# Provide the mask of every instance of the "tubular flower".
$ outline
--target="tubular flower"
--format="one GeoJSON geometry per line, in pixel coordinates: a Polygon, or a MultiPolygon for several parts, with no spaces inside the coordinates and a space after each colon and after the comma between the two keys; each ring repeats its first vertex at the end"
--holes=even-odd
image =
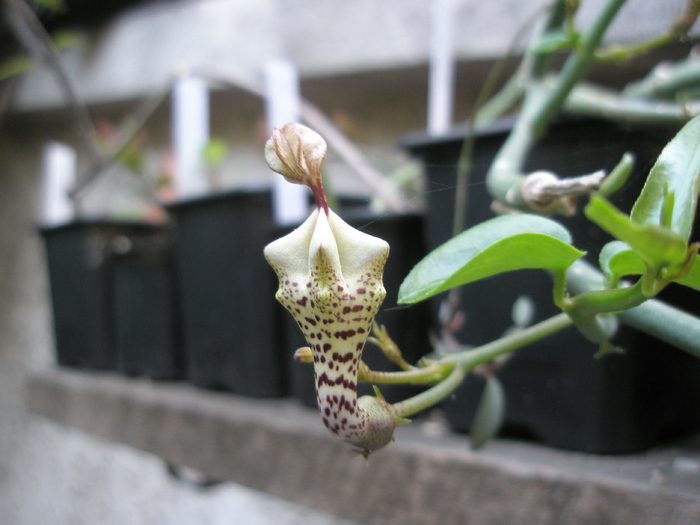
{"type": "Polygon", "coordinates": [[[266,147],[266,158],[271,168],[283,174],[289,181],[306,184],[313,189],[318,206],[301,226],[288,235],[269,244],[265,249],[265,257],[278,276],[280,286],[275,297],[290,312],[305,335],[313,358],[318,406],[324,424],[334,435],[358,448],[365,455],[386,445],[391,441],[398,420],[391,406],[380,397],[367,396],[357,399],[358,368],[364,345],[369,334],[376,314],[386,294],[382,281],[383,268],[389,253],[389,245],[384,241],[354,229],[328,208],[320,180],[320,165],[325,155],[325,141],[314,132],[299,125],[288,124],[283,130],[276,130],[266,147]],[[322,150],[321,158],[308,159],[322,150]],[[311,141],[310,152],[305,148],[307,141],[311,141]]]}

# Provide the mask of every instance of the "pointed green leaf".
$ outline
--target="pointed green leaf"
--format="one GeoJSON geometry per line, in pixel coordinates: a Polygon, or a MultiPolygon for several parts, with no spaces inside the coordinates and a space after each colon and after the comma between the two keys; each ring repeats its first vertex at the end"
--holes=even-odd
{"type": "Polygon", "coordinates": [[[38,4],[50,10],[58,12],[65,12],[66,8],[64,0],[33,0],[38,4]]]}
{"type": "Polygon", "coordinates": [[[470,444],[472,449],[475,450],[481,447],[492,438],[496,436],[503,422],[505,411],[506,399],[504,390],[499,380],[495,376],[491,376],[486,379],[486,383],[473,420],[470,433],[470,444]]]}
{"type": "Polygon", "coordinates": [[[544,34],[536,44],[533,49],[532,52],[536,54],[549,54],[570,49],[574,47],[578,41],[580,37],[579,33],[561,30],[552,30],[544,34]]]}
{"type": "Polygon", "coordinates": [[[36,61],[30,57],[26,56],[14,56],[16,57],[11,57],[0,62],[0,80],[3,80],[29,71],[36,66],[36,61]]]}
{"type": "Polygon", "coordinates": [[[59,49],[66,49],[70,48],[75,49],[81,49],[85,47],[87,43],[86,39],[81,35],[74,31],[58,31],[50,35],[55,46],[59,49]]]}
{"type": "Polygon", "coordinates": [[[684,277],[675,281],[676,282],[683,285],[694,289],[700,291],[700,256],[696,254],[695,260],[691,269],[689,273],[684,277]]]}
{"type": "Polygon", "coordinates": [[[670,229],[653,223],[640,223],[632,220],[602,197],[593,194],[584,211],[587,217],[616,238],[627,243],[650,267],[672,266],[682,263],[686,258],[687,247],[685,241],[676,233],[670,229]]]}
{"type": "Polygon", "coordinates": [[[664,211],[670,215],[670,223],[669,228],[684,240],[688,241],[691,231],[700,188],[700,116],[696,116],[683,127],[664,149],[650,172],[644,187],[631,212],[632,221],[639,223],[662,225],[664,211]],[[672,194],[674,201],[671,209],[666,201],[672,194]]]}
{"type": "Polygon", "coordinates": [[[612,241],[604,246],[599,255],[599,263],[602,270],[611,283],[615,283],[622,277],[626,275],[639,275],[644,273],[647,269],[645,264],[641,258],[637,255],[627,243],[620,241],[612,241]]]}
{"type": "Polygon", "coordinates": [[[446,290],[481,279],[509,271],[532,268],[547,269],[555,272],[564,270],[585,254],[570,245],[571,237],[567,230],[557,222],[537,215],[521,214],[499,217],[483,222],[453,238],[429,254],[413,268],[400,287],[398,303],[414,303],[446,290]]]}

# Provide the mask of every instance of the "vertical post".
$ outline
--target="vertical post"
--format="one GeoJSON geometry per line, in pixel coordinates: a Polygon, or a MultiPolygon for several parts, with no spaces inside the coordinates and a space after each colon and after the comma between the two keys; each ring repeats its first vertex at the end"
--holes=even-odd
{"type": "Polygon", "coordinates": [[[74,149],[63,143],[52,141],[44,146],[42,163],[43,205],[41,218],[44,225],[54,225],[70,221],[74,215],[74,208],[69,193],[75,183],[77,158],[74,149]]]}
{"type": "Polygon", "coordinates": [[[440,135],[448,131],[452,125],[454,77],[454,10],[453,0],[432,0],[429,76],[428,123],[427,127],[429,135],[440,135]]]}
{"type": "MultiPolygon", "coordinates": [[[[266,116],[268,124],[268,130],[271,134],[273,128],[282,128],[285,124],[298,122],[300,117],[300,100],[298,75],[295,67],[290,61],[282,59],[273,59],[266,63],[264,69],[266,105],[266,116]]],[[[298,223],[303,222],[308,212],[308,191],[306,187],[301,185],[291,184],[282,177],[276,176],[273,183],[273,208],[275,221],[281,225],[298,223]]]]}
{"type": "Polygon", "coordinates": [[[207,83],[202,79],[183,74],[175,82],[173,90],[172,107],[172,137],[174,146],[175,164],[175,185],[179,197],[190,197],[205,193],[209,190],[207,178],[207,169],[202,152],[209,140],[209,96],[207,83]]]}

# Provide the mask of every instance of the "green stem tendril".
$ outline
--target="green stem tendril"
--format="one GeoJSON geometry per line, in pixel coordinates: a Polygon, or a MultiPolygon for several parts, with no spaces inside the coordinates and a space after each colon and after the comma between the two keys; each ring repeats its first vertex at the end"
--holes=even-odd
{"type": "Polygon", "coordinates": [[[458,365],[450,365],[451,371],[446,378],[431,388],[417,395],[392,405],[394,411],[397,417],[404,418],[408,417],[433,406],[450,395],[461,383],[468,370],[466,367],[458,365]]]}

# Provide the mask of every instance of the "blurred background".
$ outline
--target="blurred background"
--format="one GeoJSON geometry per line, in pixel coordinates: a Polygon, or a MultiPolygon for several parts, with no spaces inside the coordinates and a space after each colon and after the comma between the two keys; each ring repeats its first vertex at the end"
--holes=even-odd
{"type": "MultiPolygon", "coordinates": [[[[198,490],[170,476],[158,458],[88,436],[28,414],[25,405],[25,379],[34,372],[55,366],[48,278],[38,228],[42,215],[42,174],[46,143],[57,140],[76,149],[79,174],[90,164],[73,101],[88,109],[98,140],[107,145],[118,140],[120,128],[148,100],[155,100],[129,157],[108,168],[77,197],[84,215],[104,215],[116,218],[153,217],[159,213],[151,197],[169,200],[175,191],[169,102],[173,80],[187,71],[236,82],[210,82],[210,133],[222,147],[207,166],[210,188],[268,188],[273,180],[261,153],[268,134],[264,101],[247,82],[260,83],[267,62],[283,58],[296,67],[301,95],[323,111],[380,173],[391,174],[410,165],[397,144],[407,134],[427,129],[432,5],[430,0],[109,0],[64,0],[57,9],[48,2],[3,1],[0,49],[3,68],[0,83],[0,522],[10,524],[111,524],[340,523],[334,519],[229,483],[198,490]],[[32,41],[36,33],[16,21],[18,5],[30,6],[45,29],[61,44],[55,60],[32,41]],[[56,59],[74,88],[72,101],[55,70],[56,59]]],[[[505,68],[512,71],[527,40],[516,37],[543,5],[540,0],[452,0],[454,69],[448,125],[465,121],[490,67],[502,56],[513,53],[505,68]]],[[[666,29],[685,5],[685,0],[630,0],[609,33],[609,41],[623,43],[651,37],[666,29]]],[[[331,149],[327,165],[332,190],[340,195],[363,198],[373,197],[372,189],[331,149]]],[[[660,55],[622,65],[597,67],[591,77],[615,88],[645,73],[660,55]]],[[[604,2],[586,0],[578,16],[583,26],[604,2]]],[[[421,209],[420,192],[403,194],[412,209],[421,209]]],[[[662,51],[671,58],[681,57],[688,49],[669,47],[662,51]]]]}

